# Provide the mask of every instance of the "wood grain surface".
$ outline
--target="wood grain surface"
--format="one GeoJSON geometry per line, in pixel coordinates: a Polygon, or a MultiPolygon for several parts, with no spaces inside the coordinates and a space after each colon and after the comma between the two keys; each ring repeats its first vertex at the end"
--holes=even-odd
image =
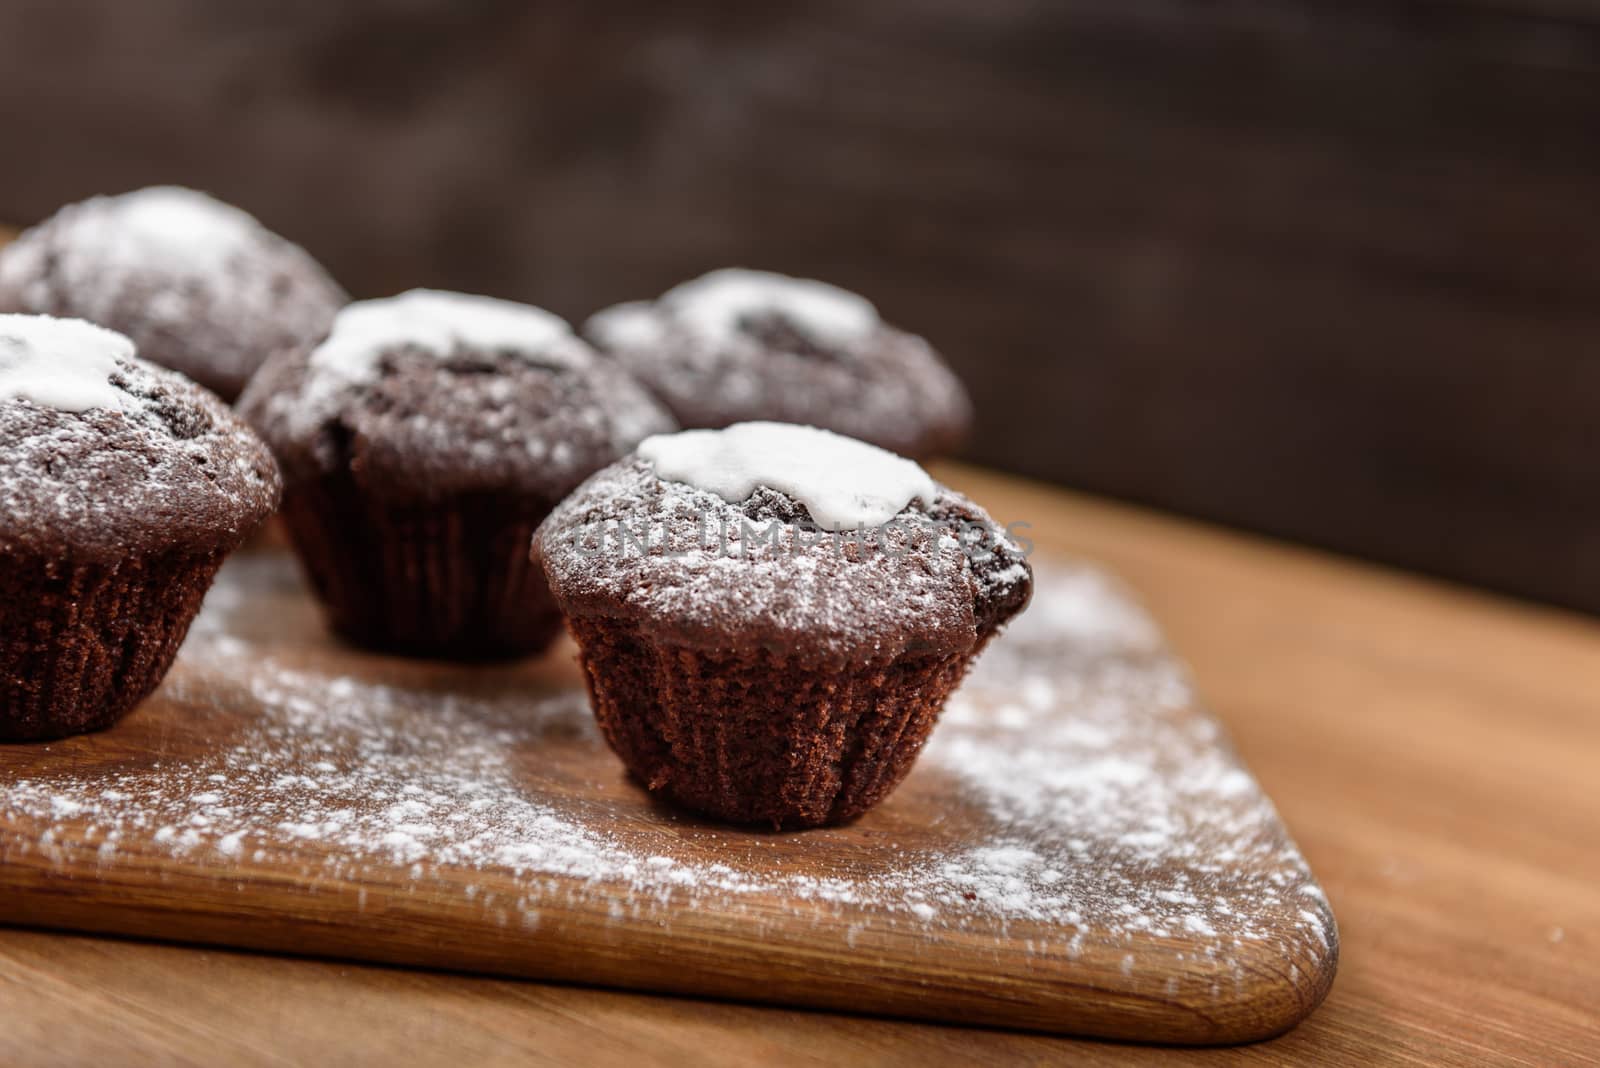
{"type": "Polygon", "coordinates": [[[447,968],[1157,1042],[1214,1043],[1263,1039],[1295,1025],[1321,1001],[1333,979],[1338,940],[1322,890],[1136,607],[1098,572],[1039,557],[1032,616],[1000,639],[945,716],[930,752],[890,801],[847,827],[792,834],[739,830],[682,816],[630,784],[592,726],[570,645],[510,668],[458,667],[360,654],[327,635],[288,552],[269,545],[230,560],[163,689],[113,730],[51,743],[0,748],[0,921],[447,968]],[[966,769],[982,761],[997,770],[976,778],[966,769]],[[1023,797],[1005,788],[1038,775],[1023,797]]]}
{"type": "Polygon", "coordinates": [[[110,941],[40,932],[0,931],[0,1061],[17,1064],[132,1063],[573,1063],[680,1064],[1019,1061],[1089,1063],[1339,1063],[1441,1065],[1592,1063],[1600,992],[1599,807],[1591,778],[1600,761],[1600,624],[969,469],[946,467],[939,473],[1007,519],[1027,519],[1042,548],[1095,556],[1131,580],[1186,658],[1317,869],[1341,920],[1341,971],[1326,1004],[1301,1026],[1275,1041],[1227,1050],[1153,1051],[1118,1045],[509,981],[110,941]]]}

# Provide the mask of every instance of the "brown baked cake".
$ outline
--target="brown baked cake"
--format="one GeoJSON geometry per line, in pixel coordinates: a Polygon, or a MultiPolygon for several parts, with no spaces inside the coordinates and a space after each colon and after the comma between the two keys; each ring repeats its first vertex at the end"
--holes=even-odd
{"type": "Polygon", "coordinates": [[[624,454],[646,435],[673,427],[671,419],[625,372],[598,357],[561,319],[536,308],[483,297],[421,290],[388,299],[354,303],[339,313],[330,335],[318,345],[278,355],[266,364],[240,400],[240,411],[258,427],[279,458],[285,477],[284,523],[335,629],[356,643],[385,651],[463,660],[503,658],[539,651],[560,631],[560,620],[541,575],[527,560],[532,533],[553,507],[589,474],[624,454]]]}
{"type": "Polygon", "coordinates": [[[183,377],[138,360],[131,340],[82,321],[0,314],[0,673],[0,741],[43,739],[107,727],[149,695],[164,677],[222,560],[275,509],[280,489],[278,472],[267,447],[214,396],[183,377]]]}
{"type": "Polygon", "coordinates": [[[915,463],[828,431],[782,424],[751,423],[651,437],[632,456],[594,475],[555,511],[536,535],[534,551],[578,643],[596,716],[609,742],[642,784],[689,809],[732,822],[804,827],[849,821],[885,797],[906,775],[947,699],[979,649],[1027,603],[1032,574],[1017,544],[972,502],[931,480],[915,463]]]}
{"type": "Polygon", "coordinates": [[[99,197],[68,206],[0,251],[0,312],[37,313],[85,319],[130,336],[143,358],[186,374],[231,402],[266,356],[282,348],[312,343],[326,333],[335,313],[349,298],[307,252],[266,229],[247,213],[195,191],[176,187],[153,187],[117,196],[99,197]]]}
{"type": "Polygon", "coordinates": [[[727,269],[678,286],[655,301],[621,304],[596,314],[584,326],[585,335],[654,392],[684,427],[717,428],[748,420],[772,420],[824,427],[920,460],[950,452],[965,438],[971,419],[970,403],[963,385],[924,339],[885,324],[870,301],[831,285],[764,272],[727,269]]]}

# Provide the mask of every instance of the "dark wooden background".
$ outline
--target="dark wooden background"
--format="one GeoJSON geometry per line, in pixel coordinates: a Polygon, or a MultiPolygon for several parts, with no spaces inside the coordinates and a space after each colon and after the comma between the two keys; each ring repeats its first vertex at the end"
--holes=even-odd
{"type": "Polygon", "coordinates": [[[828,3],[610,3],[429,0],[328,4],[316,0],[5,0],[0,5],[0,218],[29,222],[70,198],[164,180],[197,185],[243,205],[317,252],[358,295],[429,283],[532,300],[574,317],[616,299],[649,295],[694,272],[733,262],[825,277],[868,294],[893,318],[938,342],[972,386],[982,419],[971,457],[1017,471],[1564,604],[1600,608],[1600,4],[1565,0],[1153,0],[840,0],[828,3]]]}

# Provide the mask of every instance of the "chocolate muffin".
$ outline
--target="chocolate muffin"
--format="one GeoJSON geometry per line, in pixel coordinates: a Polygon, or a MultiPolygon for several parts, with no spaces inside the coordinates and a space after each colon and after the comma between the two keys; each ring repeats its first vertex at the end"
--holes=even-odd
{"type": "Polygon", "coordinates": [[[348,301],[346,294],[305,251],[264,228],[248,214],[195,191],[174,187],[153,187],[118,196],[99,197],[68,206],[0,251],[0,312],[38,313],[86,319],[130,336],[143,358],[186,374],[231,402],[267,355],[283,348],[312,343],[325,334],[337,309],[348,301]]]}
{"type": "Polygon", "coordinates": [[[961,383],[924,339],[884,324],[869,300],[830,285],[763,272],[727,269],[678,286],[655,301],[621,304],[594,315],[584,326],[585,335],[647,386],[686,428],[717,428],[748,420],[768,420],[807,424],[836,431],[914,458],[927,458],[952,451],[965,438],[971,419],[970,402],[961,383]]]}
{"type": "Polygon", "coordinates": [[[276,506],[281,485],[267,447],[214,396],[182,377],[139,360],[130,339],[82,321],[0,314],[0,572],[0,741],[47,739],[109,726],[150,694],[164,677],[222,561],[276,506]]]}
{"type": "Polygon", "coordinates": [[[535,537],[534,550],[579,647],[595,713],[605,736],[633,775],[650,789],[691,810],[732,822],[807,827],[851,820],[885,797],[908,772],[944,704],[981,648],[1029,599],[1032,577],[1020,549],[978,506],[929,478],[916,464],[871,446],[814,428],[750,422],[719,431],[697,430],[646,439],[635,455],[597,473],[556,509],[535,537]]]}
{"type": "Polygon", "coordinates": [[[258,427],[280,460],[286,483],[282,520],[336,631],[358,644],[385,651],[463,660],[504,658],[538,651],[559,633],[561,621],[540,573],[527,559],[532,534],[554,505],[591,473],[624,454],[646,435],[674,427],[669,416],[624,371],[600,359],[561,319],[536,308],[477,296],[421,290],[345,307],[322,343],[276,356],[263,367],[240,401],[240,411],[258,427]]]}

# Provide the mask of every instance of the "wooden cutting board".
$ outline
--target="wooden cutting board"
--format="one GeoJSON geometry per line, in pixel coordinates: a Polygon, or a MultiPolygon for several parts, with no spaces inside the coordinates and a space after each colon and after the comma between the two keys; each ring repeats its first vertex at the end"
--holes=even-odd
{"type": "Polygon", "coordinates": [[[43,926],[1148,1041],[1213,1044],[1263,1038],[1290,1028],[1314,1009],[1333,982],[1338,940],[1329,905],[1279,820],[1141,611],[1102,573],[1068,562],[1039,561],[1034,605],[988,653],[948,710],[913,775],[884,805],[848,828],[784,834],[728,829],[659,806],[627,778],[592,726],[569,645],[521,666],[468,668],[361,655],[327,637],[287,555],[268,549],[240,555],[226,567],[164,688],[125,723],[102,734],[45,745],[0,747],[0,922],[43,926]]]}

